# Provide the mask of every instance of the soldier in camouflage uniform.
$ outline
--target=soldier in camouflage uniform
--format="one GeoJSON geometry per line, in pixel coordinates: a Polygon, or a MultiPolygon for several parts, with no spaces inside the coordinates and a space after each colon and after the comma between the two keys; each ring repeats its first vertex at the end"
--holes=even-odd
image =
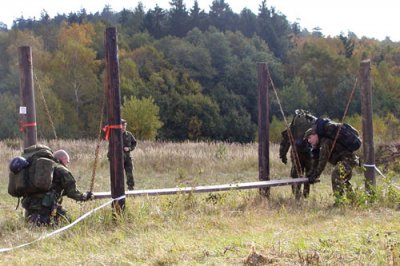
{"type": "Polygon", "coordinates": [[[133,173],[134,167],[132,159],[130,152],[134,150],[136,146],[137,142],[135,138],[132,133],[126,130],[127,125],[127,121],[123,119],[121,119],[122,124],[123,126],[122,130],[123,150],[123,155],[125,174],[126,174],[128,190],[133,190],[135,185],[134,180],[133,173]]]}
{"type": "Polygon", "coordinates": [[[26,196],[22,198],[22,205],[25,210],[25,214],[27,221],[38,226],[45,225],[56,225],[59,221],[62,218],[69,222],[71,221],[67,215],[67,211],[63,209],[61,205],[63,196],[66,196],[77,201],[86,201],[92,198],[92,192],[81,193],[76,187],[76,182],[72,174],[67,168],[69,161],[69,155],[63,150],[58,150],[53,154],[56,161],[53,173],[53,178],[51,187],[49,191],[45,193],[39,193],[26,196]]]}
{"type": "MultiPolygon", "coordinates": [[[[318,154],[313,154],[311,151],[311,147],[305,139],[304,141],[304,135],[305,131],[313,125],[316,121],[316,117],[306,111],[302,110],[296,110],[295,115],[289,127],[294,139],[295,145],[295,149],[298,156],[300,165],[300,169],[297,169],[296,168],[294,153],[294,149],[291,150],[290,157],[292,165],[291,167],[290,176],[293,178],[298,178],[298,170],[302,173],[308,174],[311,169],[313,161],[313,156],[318,156],[318,154]]],[[[287,153],[291,147],[291,143],[289,137],[288,128],[281,133],[282,137],[280,145],[279,154],[281,161],[285,164],[287,164],[287,153]]],[[[304,197],[308,197],[310,189],[310,184],[304,184],[303,194],[301,191],[301,184],[296,185],[292,185],[292,191],[296,198],[297,199],[301,198],[302,193],[304,197]]]]}
{"type": "Polygon", "coordinates": [[[338,124],[334,122],[330,121],[320,129],[324,131],[323,137],[319,129],[315,126],[307,130],[305,134],[305,138],[313,147],[313,149],[319,150],[319,159],[308,176],[310,183],[314,183],[319,177],[325,168],[328,162],[335,166],[331,175],[332,188],[335,195],[339,200],[346,192],[352,192],[352,187],[350,181],[352,177],[352,168],[358,165],[358,157],[337,141],[336,142],[332,151],[333,139],[324,136],[335,136],[338,129],[338,124]]]}

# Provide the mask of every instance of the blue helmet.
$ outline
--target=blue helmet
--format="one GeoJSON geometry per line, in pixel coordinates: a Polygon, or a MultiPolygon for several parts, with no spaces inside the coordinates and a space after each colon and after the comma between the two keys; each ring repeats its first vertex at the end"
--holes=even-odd
{"type": "Polygon", "coordinates": [[[20,171],[28,166],[29,166],[29,162],[23,157],[20,156],[13,158],[10,163],[9,166],[10,171],[11,171],[16,174],[16,173],[20,172],[20,171]]]}

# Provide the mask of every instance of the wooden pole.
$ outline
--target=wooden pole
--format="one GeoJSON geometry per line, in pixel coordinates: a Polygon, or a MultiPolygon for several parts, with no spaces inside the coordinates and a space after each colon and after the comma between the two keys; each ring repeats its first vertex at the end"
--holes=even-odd
{"type": "Polygon", "coordinates": [[[374,143],[373,138],[373,122],[372,113],[373,115],[372,106],[372,88],[370,72],[371,72],[371,64],[369,59],[361,61],[360,68],[361,92],[361,109],[362,115],[363,149],[363,153],[365,164],[366,170],[364,174],[365,176],[365,186],[367,192],[372,192],[376,189],[375,168],[374,143]]]}
{"type": "Polygon", "coordinates": [[[20,116],[20,128],[23,134],[24,142],[24,148],[28,147],[32,145],[36,145],[37,141],[36,111],[35,106],[35,98],[33,86],[33,75],[32,54],[31,47],[27,46],[18,47],[19,55],[20,81],[20,108],[19,112],[20,116]]]}
{"type": "MultiPolygon", "coordinates": [[[[258,140],[259,144],[258,148],[259,168],[259,180],[262,181],[270,180],[269,173],[269,103],[268,84],[269,76],[267,67],[267,63],[258,63],[258,140]]],[[[270,187],[260,188],[260,194],[268,198],[270,194],[270,187]]]]}
{"type": "MultiPolygon", "coordinates": [[[[119,69],[117,35],[117,32],[115,27],[106,28],[105,37],[105,55],[106,63],[107,99],[108,103],[107,104],[109,135],[110,176],[111,186],[111,195],[114,200],[125,195],[124,186],[123,157],[122,129],[121,122],[121,112],[120,107],[121,103],[120,90],[119,69]]],[[[115,200],[112,205],[115,214],[119,215],[124,212],[125,204],[125,198],[119,200],[115,200]]]]}

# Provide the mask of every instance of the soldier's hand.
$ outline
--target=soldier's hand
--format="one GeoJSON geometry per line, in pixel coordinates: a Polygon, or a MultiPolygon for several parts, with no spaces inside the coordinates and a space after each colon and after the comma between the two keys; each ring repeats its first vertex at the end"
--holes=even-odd
{"type": "Polygon", "coordinates": [[[317,176],[313,175],[307,177],[308,179],[309,184],[313,184],[319,181],[317,176]]]}
{"type": "Polygon", "coordinates": [[[122,148],[125,150],[123,151],[127,151],[125,152],[129,151],[129,148],[127,147],[122,148]]]}
{"type": "Polygon", "coordinates": [[[284,156],[279,157],[281,158],[282,163],[287,164],[287,158],[288,157],[284,156]]]}
{"type": "Polygon", "coordinates": [[[83,201],[85,201],[92,200],[93,198],[93,193],[90,191],[83,193],[82,197],[83,201]]]}

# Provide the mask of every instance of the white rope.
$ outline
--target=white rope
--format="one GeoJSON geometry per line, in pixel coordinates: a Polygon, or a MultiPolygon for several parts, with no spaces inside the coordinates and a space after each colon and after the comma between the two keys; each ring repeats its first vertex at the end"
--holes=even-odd
{"type": "Polygon", "coordinates": [[[86,218],[86,217],[110,204],[114,201],[125,199],[127,197],[124,195],[115,199],[111,199],[111,200],[92,210],[81,216],[73,222],[72,223],[65,226],[52,232],[42,236],[35,240],[31,242],[19,245],[14,247],[8,248],[2,248],[0,249],[0,253],[10,251],[27,246],[55,235],[64,231],[70,228],[86,218]]]}
{"type": "MultiPolygon", "coordinates": [[[[362,166],[370,168],[374,168],[382,177],[386,178],[386,177],[382,172],[380,169],[378,169],[376,165],[372,164],[365,164],[362,166]]],[[[392,183],[391,185],[399,190],[400,190],[400,186],[397,185],[392,183]]]]}
{"type": "Polygon", "coordinates": [[[365,164],[362,166],[369,168],[374,168],[382,177],[386,178],[386,176],[382,173],[380,169],[379,170],[375,164],[365,164]]]}

